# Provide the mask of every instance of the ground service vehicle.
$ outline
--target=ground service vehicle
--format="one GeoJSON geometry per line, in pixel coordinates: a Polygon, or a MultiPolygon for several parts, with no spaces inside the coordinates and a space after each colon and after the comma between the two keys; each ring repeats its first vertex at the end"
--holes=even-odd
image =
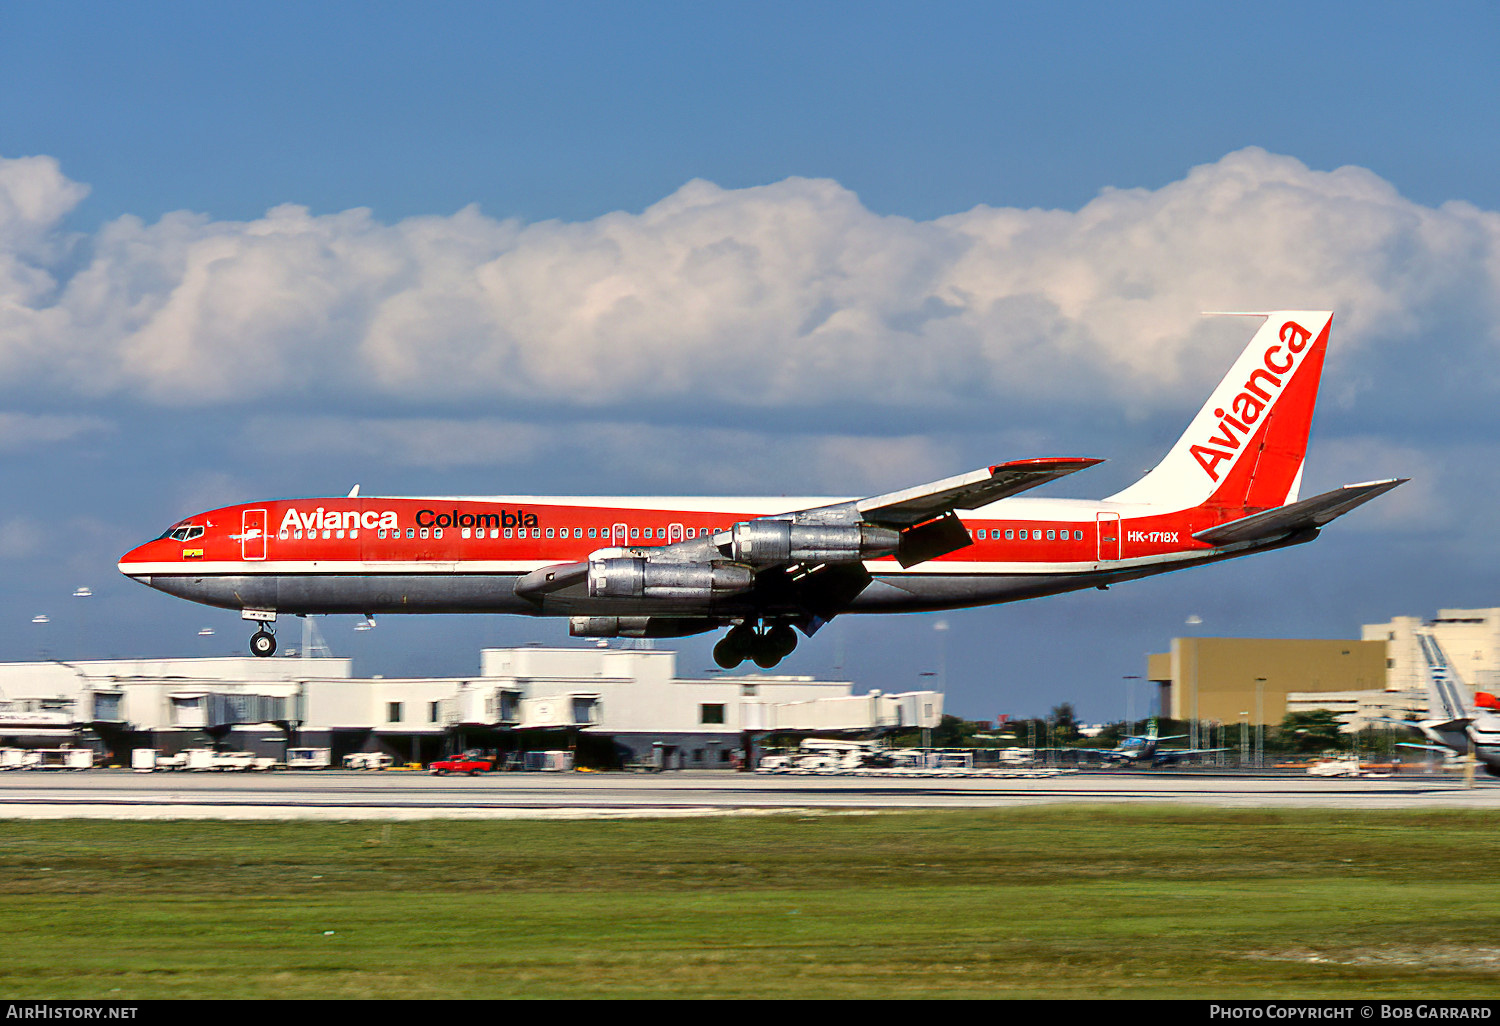
{"type": "Polygon", "coordinates": [[[477,753],[472,752],[431,763],[428,770],[436,775],[457,774],[476,775],[480,773],[493,771],[495,764],[493,758],[477,753]]]}

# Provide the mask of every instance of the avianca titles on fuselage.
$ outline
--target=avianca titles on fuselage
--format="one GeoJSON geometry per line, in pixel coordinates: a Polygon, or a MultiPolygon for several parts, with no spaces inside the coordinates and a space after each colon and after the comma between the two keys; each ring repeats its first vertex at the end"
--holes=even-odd
{"type": "Polygon", "coordinates": [[[120,571],[146,585],[187,599],[236,610],[260,624],[251,651],[268,656],[276,646],[269,628],[279,614],[481,612],[570,617],[573,635],[673,637],[731,627],[714,654],[727,667],[749,658],[768,668],[795,648],[797,628],[809,635],[833,616],[850,613],[923,611],[1003,602],[1112,583],[1310,540],[1330,520],[1402,482],[1396,479],[1351,485],[1299,502],[1302,468],[1332,317],[1328,312],[1282,311],[1264,315],[1267,320],[1162,463],[1134,485],[1102,501],[1017,497],[1018,493],[1100,462],[1076,457],[1019,460],[871,498],[605,498],[519,496],[422,498],[360,496],[262,501],[217,509],[187,519],[121,558],[120,571]]]}

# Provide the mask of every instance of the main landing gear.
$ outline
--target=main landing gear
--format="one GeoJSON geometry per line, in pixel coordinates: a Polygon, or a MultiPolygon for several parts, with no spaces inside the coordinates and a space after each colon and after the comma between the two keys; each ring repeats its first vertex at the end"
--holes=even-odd
{"type": "Polygon", "coordinates": [[[274,634],[263,628],[252,634],[249,646],[252,654],[258,657],[268,657],[274,654],[277,646],[274,634]]]}
{"type": "Polygon", "coordinates": [[[716,664],[725,669],[732,669],[748,658],[764,669],[772,668],[795,650],[797,643],[796,633],[789,624],[779,623],[759,630],[747,623],[734,627],[716,645],[713,653],[716,664]]]}

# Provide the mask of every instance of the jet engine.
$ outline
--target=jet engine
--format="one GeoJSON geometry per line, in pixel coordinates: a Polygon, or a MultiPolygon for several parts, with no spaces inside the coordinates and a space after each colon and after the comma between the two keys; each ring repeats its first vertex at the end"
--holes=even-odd
{"type": "Polygon", "coordinates": [[[750,568],[729,563],[658,563],[637,557],[612,557],[590,560],[588,572],[588,594],[594,598],[636,598],[706,600],[747,590],[754,584],[754,573],[750,568]]]}
{"type": "Polygon", "coordinates": [[[893,554],[900,544],[900,533],[896,530],[868,525],[800,525],[789,521],[757,520],[733,525],[728,553],[735,561],[761,566],[785,563],[810,563],[855,562],[893,554]]]}
{"type": "Polygon", "coordinates": [[[659,638],[684,637],[717,629],[721,624],[717,620],[701,618],[655,617],[599,617],[578,616],[570,618],[569,634],[576,637],[610,638],[614,637],[637,638],[659,638]]]}

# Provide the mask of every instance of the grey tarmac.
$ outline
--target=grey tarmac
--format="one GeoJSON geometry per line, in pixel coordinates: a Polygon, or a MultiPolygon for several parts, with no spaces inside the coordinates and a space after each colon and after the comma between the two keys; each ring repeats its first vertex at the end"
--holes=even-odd
{"type": "Polygon", "coordinates": [[[798,812],[847,813],[926,809],[985,809],[1060,804],[1196,805],[1229,808],[1421,809],[1426,808],[1500,809],[1500,782],[1481,777],[1470,788],[1459,778],[1414,773],[1385,778],[1330,778],[1301,775],[1213,775],[1197,773],[1076,772],[1041,778],[981,778],[903,779],[842,776],[789,776],[688,771],[659,774],[511,773],[458,778],[406,772],[134,773],[123,769],[81,772],[23,772],[0,776],[0,818],[217,819],[458,819],[667,817],[798,812]]]}

